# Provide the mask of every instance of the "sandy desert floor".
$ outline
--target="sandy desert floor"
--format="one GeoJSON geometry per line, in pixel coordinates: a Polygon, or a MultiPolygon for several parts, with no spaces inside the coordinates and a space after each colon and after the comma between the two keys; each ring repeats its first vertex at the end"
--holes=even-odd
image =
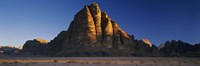
{"type": "Polygon", "coordinates": [[[171,57],[8,57],[0,57],[0,66],[200,66],[200,58],[195,58],[171,57]]]}

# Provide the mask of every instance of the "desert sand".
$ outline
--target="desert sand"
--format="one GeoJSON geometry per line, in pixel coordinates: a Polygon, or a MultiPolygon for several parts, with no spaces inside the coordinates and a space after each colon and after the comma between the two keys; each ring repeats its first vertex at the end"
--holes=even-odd
{"type": "Polygon", "coordinates": [[[200,66],[200,58],[194,58],[176,57],[0,57],[0,66],[200,66]]]}

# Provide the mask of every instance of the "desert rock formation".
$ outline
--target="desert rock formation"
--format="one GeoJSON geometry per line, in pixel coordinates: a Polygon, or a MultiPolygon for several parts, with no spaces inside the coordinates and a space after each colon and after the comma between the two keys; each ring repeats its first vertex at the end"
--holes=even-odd
{"type": "Polygon", "coordinates": [[[89,5],[85,5],[83,9],[82,9],[75,15],[73,20],[71,22],[69,28],[65,31],[61,31],[59,35],[49,42],[45,41],[46,40],[38,39],[30,40],[25,43],[23,47],[23,54],[40,55],[40,54],[50,56],[66,56],[68,57],[75,56],[79,57],[84,56],[90,57],[97,56],[101,56],[105,57],[110,56],[114,57],[115,56],[127,56],[125,57],[132,56],[192,56],[189,54],[191,54],[196,57],[196,56],[200,56],[200,44],[192,45],[179,41],[178,42],[174,41],[169,42],[169,41],[164,44],[162,44],[159,48],[152,44],[148,39],[136,40],[133,35],[129,35],[123,30],[122,30],[116,22],[110,18],[106,12],[102,12],[97,3],[93,3],[89,5]]]}
{"type": "Polygon", "coordinates": [[[33,40],[28,40],[24,45],[22,50],[23,54],[30,55],[40,55],[44,52],[45,52],[48,42],[45,40],[38,38],[37,38],[33,40]]]}

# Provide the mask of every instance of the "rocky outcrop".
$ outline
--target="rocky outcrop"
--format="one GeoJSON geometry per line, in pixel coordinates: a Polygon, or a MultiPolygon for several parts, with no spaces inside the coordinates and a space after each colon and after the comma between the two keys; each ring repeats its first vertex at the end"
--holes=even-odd
{"type": "Polygon", "coordinates": [[[198,44],[193,45],[193,50],[194,48],[193,54],[194,55],[190,57],[200,57],[200,43],[198,44]]]}
{"type": "Polygon", "coordinates": [[[177,57],[200,57],[199,53],[199,49],[200,45],[199,44],[191,45],[191,44],[178,40],[180,41],[173,40],[171,41],[167,41],[159,47],[160,54],[161,53],[165,54],[164,55],[164,56],[177,57]]]}
{"type": "Polygon", "coordinates": [[[30,55],[40,55],[45,52],[48,42],[45,40],[37,38],[37,39],[32,40],[28,40],[24,45],[22,51],[23,54],[30,55]]]}
{"type": "Polygon", "coordinates": [[[111,20],[113,27],[113,42],[114,48],[123,49],[129,49],[130,46],[128,45],[134,45],[135,44],[133,40],[135,39],[133,38],[132,38],[124,31],[119,27],[117,23],[112,20],[111,20]]]}
{"type": "Polygon", "coordinates": [[[56,53],[60,51],[61,51],[61,50],[63,47],[63,45],[62,45],[64,41],[65,37],[67,34],[66,35],[67,31],[62,31],[62,33],[61,31],[59,35],[58,33],[58,36],[53,39],[53,40],[48,43],[47,48],[45,54],[47,55],[51,55],[56,53]]]}
{"type": "Polygon", "coordinates": [[[112,40],[113,42],[112,38],[113,34],[113,29],[112,25],[111,20],[105,12],[102,12],[102,24],[101,22],[102,25],[103,37],[102,41],[103,39],[102,44],[107,48],[112,48],[112,40]]]}
{"type": "Polygon", "coordinates": [[[132,51],[133,51],[132,55],[135,56],[146,56],[144,57],[149,56],[160,56],[160,54],[157,47],[155,45],[151,44],[151,42],[147,39],[141,39],[143,40],[138,40],[136,46],[134,46],[132,51]]]}
{"type": "Polygon", "coordinates": [[[95,24],[93,20],[93,18],[87,5],[80,11],[80,12],[75,15],[74,19],[71,23],[69,29],[66,31],[69,33],[65,33],[68,35],[64,37],[66,37],[66,38],[63,43],[64,46],[67,47],[72,47],[70,48],[78,47],[76,48],[85,47],[94,46],[95,44],[96,41],[97,43],[96,36],[96,31],[95,24]],[[89,45],[90,44],[92,45],[89,45]]]}
{"type": "Polygon", "coordinates": [[[142,39],[145,44],[149,45],[149,47],[152,47],[152,43],[147,39],[142,39]]]}

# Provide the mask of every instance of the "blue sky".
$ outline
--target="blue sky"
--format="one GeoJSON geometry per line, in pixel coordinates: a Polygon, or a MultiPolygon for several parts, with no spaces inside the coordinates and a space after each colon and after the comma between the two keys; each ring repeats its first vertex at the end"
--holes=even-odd
{"type": "Polygon", "coordinates": [[[200,1],[196,0],[0,0],[0,45],[6,45],[19,46],[24,44],[27,40],[31,40],[35,38],[40,38],[45,39],[49,41],[55,37],[63,30],[67,30],[70,23],[73,19],[74,15],[83,8],[87,4],[91,4],[92,2],[96,2],[100,5],[101,10],[107,12],[111,19],[117,22],[121,28],[129,34],[133,34],[137,39],[148,38],[153,44],[158,45],[165,42],[165,41],[174,39],[175,40],[182,40],[186,42],[194,44],[200,42],[200,1]]]}

